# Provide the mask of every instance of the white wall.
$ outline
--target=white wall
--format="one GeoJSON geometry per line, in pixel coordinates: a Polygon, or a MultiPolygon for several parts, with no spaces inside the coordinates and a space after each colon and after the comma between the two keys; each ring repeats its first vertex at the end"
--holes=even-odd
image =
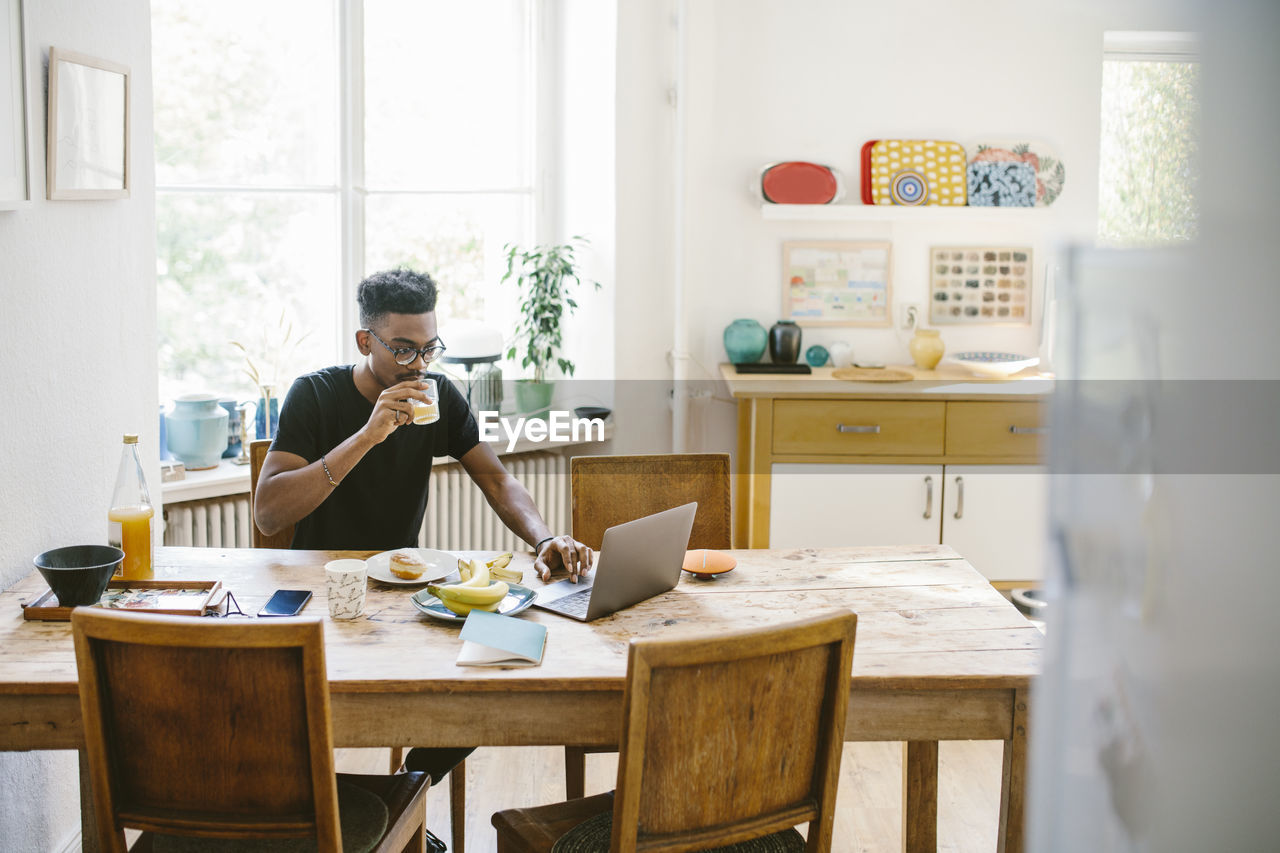
{"type": "MultiPolygon", "coordinates": [[[[59,545],[106,542],[106,517],[124,432],[139,432],[154,498],[159,485],[155,295],[155,231],[149,3],[145,0],[26,0],[26,62],[31,119],[29,142],[33,149],[33,201],[15,212],[0,212],[0,357],[4,405],[0,407],[0,465],[5,483],[0,498],[0,586],[6,587],[29,572],[33,555],[59,545]],[[122,63],[132,69],[132,197],[123,201],[44,201],[44,74],[51,45],[122,63]]],[[[58,849],[79,827],[75,753],[0,753],[0,848],[17,853],[58,849]]]]}
{"type": "MultiPolygon", "coordinates": [[[[879,3],[838,0],[688,0],[686,303],[692,376],[712,378],[724,356],[721,330],[736,317],[753,317],[767,327],[780,317],[781,243],[789,239],[892,239],[895,301],[927,303],[926,256],[928,245],[998,242],[1033,244],[1038,270],[1034,310],[1038,321],[1043,268],[1060,239],[1092,240],[1095,231],[1102,32],[1106,29],[1180,29],[1193,20],[1180,3],[913,0],[879,3]],[[1055,205],[1004,225],[967,225],[959,214],[952,223],[766,223],[747,186],[765,164],[807,158],[834,166],[846,177],[847,200],[857,201],[860,145],[871,138],[939,138],[960,141],[1015,135],[1042,140],[1057,149],[1066,163],[1066,189],[1055,205]]],[[[671,190],[668,176],[672,147],[670,111],[664,99],[673,74],[673,1],[620,0],[618,89],[618,259],[617,362],[619,376],[669,376],[661,355],[670,349],[671,190]]],[[[905,363],[908,334],[879,329],[805,330],[804,345],[846,340],[860,358],[905,363]]],[[[943,339],[952,351],[977,347],[1036,352],[1038,324],[943,330],[943,339]]],[[[700,400],[691,407],[690,450],[732,448],[735,410],[727,402],[700,400]]],[[[639,417],[656,427],[648,406],[639,417]]]]}

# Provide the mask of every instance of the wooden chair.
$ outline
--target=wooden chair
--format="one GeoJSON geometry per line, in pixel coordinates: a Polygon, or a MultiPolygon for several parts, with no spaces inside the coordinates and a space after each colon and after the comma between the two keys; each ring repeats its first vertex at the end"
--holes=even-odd
{"type": "MultiPolygon", "coordinates": [[[[570,461],[573,537],[594,549],[599,548],[608,527],[694,501],[699,502],[688,548],[726,549],[732,547],[731,512],[730,456],[726,453],[682,454],[574,457],[570,461]]],[[[585,795],[585,754],[617,751],[610,747],[565,747],[566,796],[571,800],[585,795]]]]}
{"type": "MultiPolygon", "coordinates": [[[[465,841],[465,790],[466,770],[465,761],[458,764],[450,773],[450,802],[452,850],[456,853],[464,853],[465,841]]],[[[250,442],[249,449],[251,482],[250,505],[251,519],[258,480],[267,453],[272,442],[268,439],[257,439],[250,442]]],[[[268,548],[287,549],[291,547],[294,530],[292,525],[271,536],[263,534],[254,520],[252,527],[252,547],[257,548],[268,548]]],[[[404,748],[392,747],[390,751],[390,772],[395,773],[402,765],[404,757],[404,748]]]]}
{"type": "Polygon", "coordinates": [[[493,815],[500,853],[549,850],[562,835],[571,849],[615,850],[700,850],[769,836],[769,849],[827,851],[830,845],[847,707],[857,615],[846,611],[787,625],[700,637],[635,639],[630,642],[616,791],[548,806],[502,811],[493,815]],[[793,827],[808,821],[807,844],[793,827]]]}
{"type": "Polygon", "coordinates": [[[406,852],[424,850],[426,773],[383,776],[335,774],[322,623],[318,620],[224,621],[75,609],[72,620],[86,752],[100,849],[117,853],[126,850],[124,828],[144,831],[134,850],[164,850],[169,837],[249,840],[258,839],[314,838],[319,851],[364,850],[406,852]]]}
{"type": "Polygon", "coordinates": [[[572,533],[576,539],[596,550],[600,547],[605,530],[609,527],[693,501],[699,502],[688,548],[724,549],[732,547],[731,530],[730,456],[726,453],[682,454],[574,457],[570,461],[572,505],[572,533]]]}
{"type": "MultiPolygon", "coordinates": [[[[252,520],[258,480],[265,458],[271,444],[271,439],[257,439],[250,442],[249,449],[251,482],[250,503],[250,514],[252,520]]],[[[288,549],[291,545],[294,532],[293,524],[269,536],[263,533],[254,520],[251,529],[252,547],[259,548],[288,549]]]]}

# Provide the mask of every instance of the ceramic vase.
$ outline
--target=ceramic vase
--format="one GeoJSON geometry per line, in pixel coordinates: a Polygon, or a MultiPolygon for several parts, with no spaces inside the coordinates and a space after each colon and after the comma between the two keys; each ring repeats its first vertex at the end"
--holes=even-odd
{"type": "Polygon", "coordinates": [[[909,350],[916,367],[925,370],[932,370],[941,359],[945,351],[945,346],[940,337],[938,330],[918,328],[909,344],[909,350]]]}
{"type": "Polygon", "coordinates": [[[842,342],[835,342],[829,348],[829,352],[832,366],[836,368],[847,367],[851,365],[852,361],[852,348],[848,343],[842,342]]]}
{"type": "Polygon", "coordinates": [[[517,380],[515,384],[517,411],[530,419],[537,420],[545,420],[549,411],[554,391],[554,383],[547,381],[539,382],[535,380],[517,380]]]}
{"type": "Polygon", "coordinates": [[[242,415],[234,398],[222,398],[219,402],[220,406],[228,412],[228,447],[222,454],[222,458],[233,458],[238,456],[241,452],[240,428],[242,415]]]}
{"type": "Polygon", "coordinates": [[[769,350],[772,361],[777,364],[792,364],[796,362],[800,354],[801,338],[801,330],[795,322],[790,320],[779,320],[769,331],[769,350]]]}
{"type": "Polygon", "coordinates": [[[737,319],[724,329],[723,336],[724,347],[731,363],[757,363],[763,355],[767,345],[768,335],[763,326],[753,319],[737,319]]]}
{"type": "Polygon", "coordinates": [[[173,411],[166,416],[166,431],[169,450],[190,471],[217,467],[228,440],[228,412],[218,404],[218,397],[205,394],[191,394],[178,397],[175,401],[173,411]]]}
{"type": "Polygon", "coordinates": [[[269,438],[274,439],[278,429],[279,398],[272,396],[270,400],[269,408],[270,416],[270,430],[268,436],[266,426],[266,419],[268,407],[261,396],[257,401],[255,408],[255,430],[254,435],[259,439],[269,438]]]}

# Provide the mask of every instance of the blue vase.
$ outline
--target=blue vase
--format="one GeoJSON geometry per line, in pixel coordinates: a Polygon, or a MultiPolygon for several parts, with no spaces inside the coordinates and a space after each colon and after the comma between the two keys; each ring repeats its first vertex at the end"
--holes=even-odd
{"type": "Polygon", "coordinates": [[[759,361],[764,354],[768,341],[768,334],[762,325],[753,319],[737,319],[724,329],[723,340],[728,359],[734,363],[754,363],[759,361]]]}
{"type": "Polygon", "coordinates": [[[242,414],[237,407],[237,401],[233,398],[222,398],[219,402],[220,406],[228,412],[228,447],[222,454],[222,458],[234,458],[240,455],[241,449],[240,427],[242,414]]]}
{"type": "Polygon", "coordinates": [[[805,361],[812,367],[820,367],[825,366],[830,356],[828,350],[822,345],[816,344],[809,347],[805,352],[805,361]]]}
{"type": "Polygon", "coordinates": [[[200,394],[190,394],[176,398],[173,411],[166,416],[166,431],[169,450],[190,471],[217,467],[227,444],[228,412],[218,404],[218,398],[212,395],[200,394]]]}
{"type": "Polygon", "coordinates": [[[270,403],[271,426],[269,436],[266,431],[266,409],[263,398],[260,397],[257,402],[255,420],[255,436],[259,439],[275,437],[278,430],[278,420],[279,400],[276,396],[271,398],[270,403]]]}

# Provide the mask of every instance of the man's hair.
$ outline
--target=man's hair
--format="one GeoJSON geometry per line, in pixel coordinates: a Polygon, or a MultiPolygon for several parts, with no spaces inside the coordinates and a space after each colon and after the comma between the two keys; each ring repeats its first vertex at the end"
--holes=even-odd
{"type": "Polygon", "coordinates": [[[437,285],[429,275],[404,268],[398,268],[379,272],[369,276],[360,283],[357,290],[360,324],[367,329],[379,322],[388,314],[421,314],[434,311],[437,299],[437,285]]]}

